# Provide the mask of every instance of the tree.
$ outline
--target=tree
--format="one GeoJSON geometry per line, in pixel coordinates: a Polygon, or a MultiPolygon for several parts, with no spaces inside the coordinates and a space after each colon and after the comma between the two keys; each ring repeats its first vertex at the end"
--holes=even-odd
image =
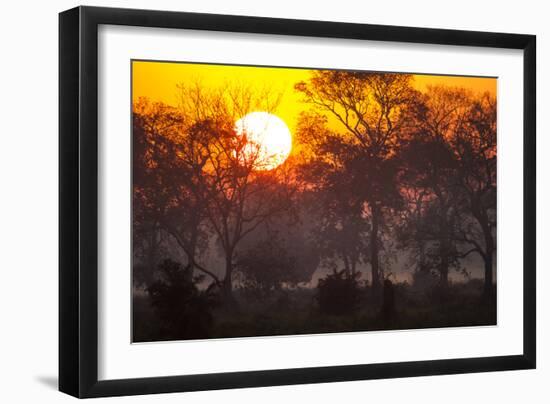
{"type": "Polygon", "coordinates": [[[251,90],[243,87],[231,87],[206,93],[199,85],[189,87],[179,86],[182,114],[194,123],[194,127],[207,134],[208,142],[202,145],[201,154],[204,159],[204,164],[193,172],[194,195],[200,203],[211,230],[215,234],[222,249],[225,263],[224,274],[221,284],[225,295],[231,300],[235,253],[239,245],[243,239],[272,217],[288,209],[291,199],[290,173],[283,165],[269,171],[262,170],[263,165],[260,146],[249,140],[246,133],[238,134],[235,129],[235,120],[256,109],[271,111],[276,103],[265,93],[254,94],[251,90]]]}
{"type": "Polygon", "coordinates": [[[493,287],[492,273],[495,248],[494,233],[496,222],[496,101],[487,94],[476,97],[463,89],[438,86],[428,88],[422,103],[417,104],[415,115],[417,129],[401,149],[401,159],[403,166],[402,180],[404,192],[414,213],[408,216],[414,225],[408,229],[410,239],[416,242],[424,264],[435,265],[444,286],[447,282],[448,269],[452,266],[459,268],[458,260],[477,252],[485,262],[485,293],[489,293],[493,287]]]}
{"type": "Polygon", "coordinates": [[[402,166],[401,183],[403,195],[409,206],[409,211],[401,228],[401,241],[413,248],[421,270],[433,270],[439,275],[440,285],[445,288],[448,284],[448,275],[450,267],[459,268],[459,259],[465,256],[462,252],[458,228],[464,218],[460,211],[458,187],[458,167],[452,141],[464,128],[465,117],[470,101],[469,94],[460,89],[438,86],[428,88],[422,103],[418,103],[415,110],[416,128],[412,136],[403,143],[399,155],[402,166]]]}
{"type": "Polygon", "coordinates": [[[298,265],[298,257],[291,255],[281,239],[276,235],[273,234],[258,242],[251,248],[245,251],[238,256],[236,267],[239,273],[244,276],[244,287],[260,292],[264,297],[267,293],[280,290],[284,284],[291,285],[295,285],[302,281],[302,274],[298,265]]]}
{"type": "Polygon", "coordinates": [[[299,179],[303,184],[302,205],[309,207],[307,214],[313,217],[314,226],[312,230],[313,238],[324,266],[336,269],[339,263],[343,263],[344,272],[347,276],[355,274],[358,266],[366,252],[368,225],[363,216],[363,201],[356,194],[350,181],[352,179],[346,168],[349,153],[353,152],[347,144],[341,141],[340,137],[331,133],[326,126],[326,118],[316,114],[304,114],[300,118],[297,133],[298,144],[307,145],[307,148],[302,147],[299,169],[299,179]]]}
{"type": "Polygon", "coordinates": [[[484,262],[484,294],[490,297],[493,293],[493,274],[494,258],[496,251],[496,182],[497,170],[496,161],[497,157],[496,142],[496,99],[487,93],[473,101],[468,111],[465,127],[453,140],[458,159],[460,183],[464,198],[464,210],[473,216],[474,221],[466,221],[462,233],[463,241],[472,246],[471,251],[476,252],[481,256],[484,262]]]}
{"type": "Polygon", "coordinates": [[[134,107],[134,128],[137,145],[134,152],[134,172],[135,218],[140,225],[148,221],[153,221],[155,228],[161,229],[173,237],[186,256],[189,268],[206,273],[230,298],[236,248],[242,240],[270,218],[288,208],[292,191],[289,183],[291,174],[284,166],[268,171],[262,170],[260,146],[249,139],[246,133],[237,134],[234,121],[255,109],[271,110],[277,102],[264,92],[256,94],[244,87],[235,86],[208,91],[197,84],[190,86],[179,86],[180,104],[177,108],[140,101],[134,107]],[[208,245],[209,231],[215,235],[224,253],[225,266],[222,278],[199,262],[200,252],[208,245]]]}
{"type": "Polygon", "coordinates": [[[205,166],[204,147],[211,141],[206,137],[211,134],[188,122],[176,108],[160,103],[151,103],[145,99],[141,99],[133,106],[133,134],[134,138],[133,159],[133,187],[134,247],[145,244],[149,250],[148,268],[153,269],[160,256],[159,252],[166,235],[170,235],[181,248],[187,260],[187,266],[192,271],[196,269],[211,277],[216,284],[220,282],[217,276],[197,262],[197,256],[207,240],[202,202],[197,196],[197,186],[194,176],[205,166]]]}
{"type": "Polygon", "coordinates": [[[319,71],[314,73],[308,82],[300,82],[294,87],[304,95],[305,101],[315,106],[319,112],[328,114],[334,122],[335,129],[331,135],[320,139],[321,149],[330,149],[330,145],[338,145],[346,148],[346,155],[350,158],[344,163],[346,174],[352,177],[351,183],[356,195],[361,195],[361,203],[362,215],[370,218],[370,229],[369,240],[372,287],[378,291],[381,286],[380,251],[383,247],[381,239],[386,211],[399,207],[400,203],[400,195],[396,187],[395,177],[398,171],[394,158],[401,139],[407,135],[412,123],[410,111],[419,95],[411,86],[412,76],[403,74],[333,71],[319,71]]]}

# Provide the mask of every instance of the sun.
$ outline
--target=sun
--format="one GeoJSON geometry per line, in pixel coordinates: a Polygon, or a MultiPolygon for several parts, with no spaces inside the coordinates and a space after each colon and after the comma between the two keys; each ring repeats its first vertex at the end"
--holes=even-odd
{"type": "Polygon", "coordinates": [[[288,157],[291,151],[292,145],[292,138],[291,133],[285,122],[276,115],[266,112],[257,111],[249,113],[240,119],[235,124],[235,130],[239,136],[245,135],[248,142],[244,148],[244,153],[247,160],[253,163],[255,169],[260,170],[271,170],[282,164],[288,157]]]}

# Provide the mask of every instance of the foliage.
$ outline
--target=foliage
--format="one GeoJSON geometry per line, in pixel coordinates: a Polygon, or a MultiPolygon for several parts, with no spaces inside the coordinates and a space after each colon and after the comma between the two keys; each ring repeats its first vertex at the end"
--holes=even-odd
{"type": "Polygon", "coordinates": [[[361,295],[361,290],[359,282],[360,273],[353,274],[346,274],[345,271],[333,271],[333,273],[327,275],[325,278],[319,279],[317,289],[318,293],[317,297],[319,308],[322,313],[336,315],[342,315],[352,313],[358,309],[361,295]]]}
{"type": "Polygon", "coordinates": [[[182,86],[180,90],[180,107],[176,108],[160,103],[151,104],[146,100],[140,100],[134,106],[134,135],[135,139],[134,160],[134,247],[136,252],[145,251],[139,258],[147,262],[149,269],[158,257],[158,245],[149,243],[148,233],[167,234],[176,241],[186,256],[187,264],[207,275],[217,284],[222,285],[227,295],[231,293],[235,252],[244,238],[273,216],[290,208],[293,189],[287,173],[283,167],[267,172],[256,170],[256,155],[250,152],[251,145],[246,136],[237,136],[234,126],[235,119],[264,103],[264,107],[273,108],[273,101],[264,94],[256,94],[244,87],[226,88],[222,91],[206,91],[199,86],[182,86]],[[225,270],[222,277],[200,262],[201,254],[208,246],[208,240],[213,235],[217,238],[225,260],[225,270]]]}
{"type": "Polygon", "coordinates": [[[291,256],[279,238],[275,236],[264,239],[259,242],[253,247],[239,255],[237,263],[237,271],[244,276],[243,286],[247,289],[257,291],[264,295],[269,292],[282,289],[283,284],[294,286],[302,280],[302,276],[297,265],[297,257],[291,256]]]}
{"type": "Polygon", "coordinates": [[[203,276],[194,276],[190,267],[184,267],[179,263],[166,259],[159,264],[160,278],[147,289],[152,305],[156,312],[161,323],[161,333],[165,339],[180,339],[207,338],[213,321],[212,311],[217,305],[217,296],[209,290],[200,290],[196,285],[203,280],[203,276]]]}
{"type": "Polygon", "coordinates": [[[485,200],[495,188],[495,160],[496,144],[493,134],[496,115],[490,113],[491,102],[486,94],[477,98],[462,89],[437,86],[428,88],[423,102],[415,111],[416,128],[411,138],[403,142],[399,155],[402,167],[401,181],[408,206],[397,233],[401,246],[409,248],[416,263],[415,269],[438,273],[440,286],[446,287],[448,283],[448,274],[451,269],[462,270],[461,260],[472,253],[478,253],[491,269],[485,273],[486,281],[492,285],[492,257],[494,252],[492,229],[487,218],[496,205],[494,200],[480,208],[479,200],[485,200]],[[479,121],[479,115],[485,116],[479,121]]]}
{"type": "MultiPolygon", "coordinates": [[[[369,255],[364,257],[371,265],[372,286],[376,289],[381,288],[382,270],[380,266],[380,256],[384,246],[382,240],[387,212],[401,208],[401,197],[396,179],[397,169],[394,158],[402,139],[407,137],[413,125],[412,112],[421,96],[411,85],[412,75],[401,74],[335,71],[316,71],[308,82],[297,83],[295,89],[304,95],[304,100],[322,113],[327,113],[339,122],[339,131],[328,131],[320,119],[313,120],[317,130],[299,129],[302,137],[312,137],[311,145],[315,149],[307,164],[318,165],[323,162],[329,173],[325,188],[330,194],[335,194],[332,185],[340,183],[342,178],[349,178],[348,194],[353,191],[355,196],[347,203],[354,203],[360,214],[355,217],[356,221],[370,219],[370,230],[368,234],[369,255]]],[[[302,124],[307,124],[312,119],[302,119],[302,124]]],[[[360,243],[358,233],[354,244],[360,243]]]]}
{"type": "Polygon", "coordinates": [[[463,287],[453,286],[451,271],[464,270],[471,254],[483,263],[483,294],[494,302],[493,270],[496,247],[496,99],[488,94],[477,95],[460,88],[436,86],[416,91],[411,75],[404,74],[316,70],[308,80],[295,84],[295,90],[303,96],[304,108],[296,125],[292,154],[281,166],[263,171],[248,137],[236,133],[235,120],[254,110],[274,111],[281,97],[234,84],[214,89],[188,83],[178,86],[178,106],[139,100],[133,105],[133,216],[134,286],[149,293],[140,300],[140,310],[153,317],[161,339],[200,338],[211,335],[266,335],[284,330],[348,330],[448,324],[480,323],[488,323],[493,313],[489,310],[480,317],[467,313],[481,287],[473,282],[463,287]],[[388,274],[398,272],[390,260],[407,256],[411,264],[413,287],[388,282],[388,274]],[[249,290],[260,296],[250,308],[245,303],[237,310],[224,303],[234,300],[243,303],[249,290]],[[314,287],[306,284],[319,266],[333,270],[314,287]],[[371,287],[363,287],[358,279],[364,270],[370,270],[371,287]],[[381,306],[385,323],[379,323],[381,306]]]}

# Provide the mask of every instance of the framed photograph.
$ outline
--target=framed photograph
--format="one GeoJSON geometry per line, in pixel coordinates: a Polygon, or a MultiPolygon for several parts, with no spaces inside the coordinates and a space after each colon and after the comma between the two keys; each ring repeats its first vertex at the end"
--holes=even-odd
{"type": "Polygon", "coordinates": [[[173,12],[80,7],[60,13],[60,256],[59,390],[79,398],[463,373],[535,368],[535,233],[535,36],[525,35],[173,12]]]}

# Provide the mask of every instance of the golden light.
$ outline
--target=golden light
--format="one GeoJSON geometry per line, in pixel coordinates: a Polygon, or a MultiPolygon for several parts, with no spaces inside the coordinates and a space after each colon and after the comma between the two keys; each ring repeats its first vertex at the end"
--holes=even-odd
{"type": "Polygon", "coordinates": [[[248,143],[244,147],[244,154],[246,159],[254,164],[254,167],[259,170],[270,170],[275,168],[282,164],[290,154],[292,146],[292,137],[290,131],[284,121],[275,115],[267,112],[251,112],[237,121],[235,125],[235,130],[239,136],[245,135],[248,143]]]}

